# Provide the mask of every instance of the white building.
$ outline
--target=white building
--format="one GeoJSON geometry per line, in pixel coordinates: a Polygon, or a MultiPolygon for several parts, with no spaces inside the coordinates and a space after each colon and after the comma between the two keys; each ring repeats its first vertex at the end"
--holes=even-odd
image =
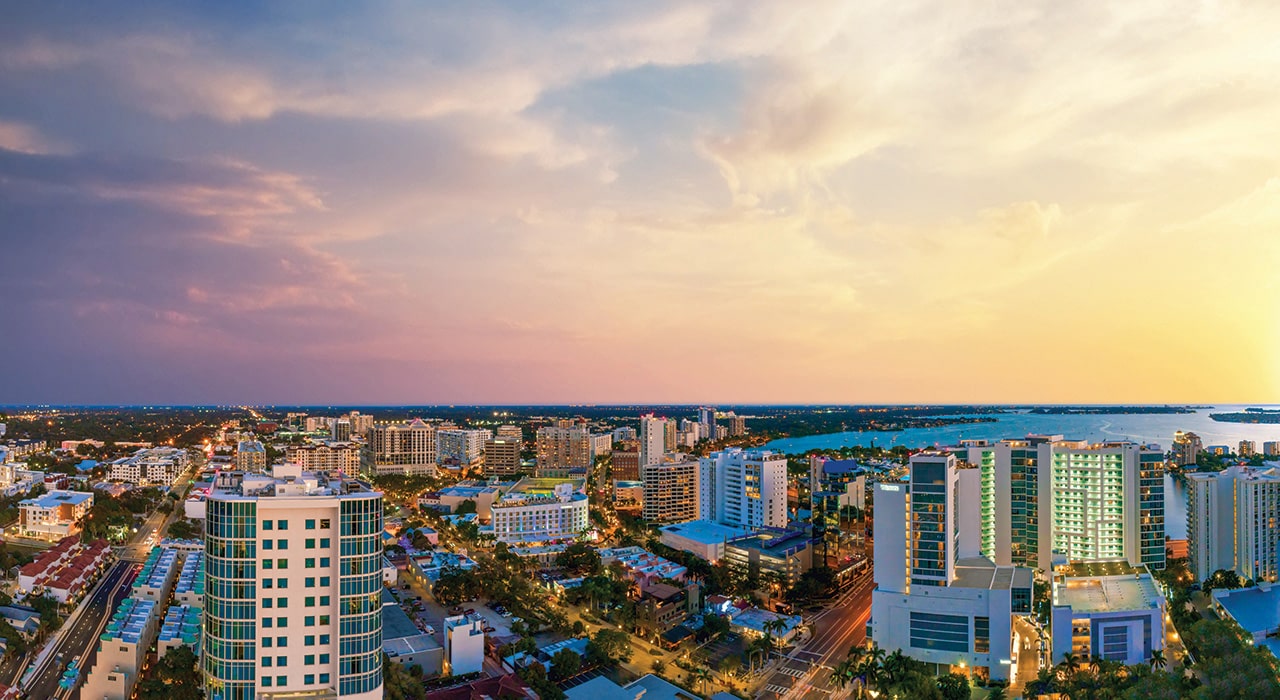
{"type": "Polygon", "coordinates": [[[486,429],[448,429],[436,431],[437,464],[443,464],[448,463],[455,464],[463,468],[467,468],[480,465],[483,459],[485,441],[492,437],[492,433],[486,429]]]}
{"type": "Polygon", "coordinates": [[[615,443],[625,441],[633,440],[637,439],[637,434],[635,429],[630,427],[620,427],[612,430],[613,440],[615,443]]]}
{"type": "Polygon", "coordinates": [[[652,414],[647,414],[640,417],[640,468],[642,473],[647,466],[654,465],[662,463],[665,451],[666,429],[667,421],[656,417],[652,414]]]}
{"type": "Polygon", "coordinates": [[[258,440],[243,440],[238,443],[235,458],[236,468],[243,471],[261,471],[265,469],[267,460],[265,446],[258,440]]]}
{"type": "Polygon", "coordinates": [[[290,445],[286,450],[286,461],[299,465],[303,471],[334,473],[350,476],[357,476],[360,470],[361,446],[353,442],[323,441],[300,445],[290,445]]]}
{"type": "Polygon", "coordinates": [[[491,506],[492,521],[490,529],[499,542],[522,543],[574,539],[589,528],[588,498],[583,491],[585,480],[569,480],[546,478],[527,478],[520,481],[491,506]]]}
{"type": "Polygon", "coordinates": [[[1007,679],[1017,660],[1012,627],[1013,614],[1031,614],[1033,572],[1029,568],[998,566],[978,554],[978,470],[957,468],[953,454],[925,451],[912,457],[909,483],[880,483],[875,494],[875,588],[872,595],[871,639],[888,653],[896,650],[925,663],[938,673],[972,673],[998,680],[1007,679]]]}
{"type": "Polygon", "coordinates": [[[444,618],[446,673],[455,676],[481,672],[483,666],[484,656],[485,634],[483,630],[484,624],[478,617],[462,615],[444,618]]]}
{"type": "Polygon", "coordinates": [[[1078,658],[1089,659],[1094,656],[1128,665],[1143,664],[1150,660],[1153,651],[1164,649],[1164,600],[1150,574],[1141,568],[1135,570],[1122,561],[1106,565],[1084,565],[1055,578],[1052,595],[1052,627],[1053,659],[1062,659],[1066,653],[1074,653],[1078,658]],[[1096,575],[1101,569],[1112,569],[1113,575],[1096,575]]]}
{"type": "Polygon", "coordinates": [[[1242,578],[1275,583],[1280,575],[1280,529],[1276,525],[1280,520],[1280,471],[1273,462],[1265,468],[1231,467],[1219,472],[1198,472],[1188,474],[1188,547],[1189,565],[1193,574],[1202,581],[1220,569],[1235,570],[1242,578]]]}
{"type": "Polygon", "coordinates": [[[692,553],[702,559],[714,563],[724,557],[727,543],[732,540],[748,536],[753,533],[751,529],[739,526],[733,526],[702,520],[695,520],[661,527],[661,542],[671,548],[692,553]]]}
{"type": "Polygon", "coordinates": [[[590,437],[590,448],[591,456],[593,461],[602,456],[610,454],[612,450],[613,438],[613,433],[602,433],[600,434],[592,434],[590,437]]]}
{"type": "Polygon", "coordinates": [[[782,528],[787,526],[787,461],[785,455],[765,450],[746,450],[730,448],[699,459],[699,519],[735,526],[751,528],[769,527],[782,528]]]}
{"type": "Polygon", "coordinates": [[[981,509],[980,553],[998,564],[1049,568],[1055,551],[1073,562],[1106,561],[1118,559],[1160,570],[1165,564],[1163,452],[1158,446],[1145,446],[1129,442],[1090,443],[1064,439],[1059,435],[1030,435],[1022,439],[1008,439],[997,442],[969,441],[947,450],[979,470],[981,509]]]}
{"type": "Polygon", "coordinates": [[[369,432],[369,452],[374,474],[390,474],[423,475],[434,474],[436,470],[437,456],[435,427],[420,419],[415,419],[407,423],[375,425],[369,432]]]}
{"type": "Polygon", "coordinates": [[[253,700],[264,697],[337,697],[373,700],[382,696],[382,498],[363,482],[303,471],[295,465],[277,464],[270,474],[220,473],[207,499],[205,550],[206,586],[202,662],[207,681],[217,686],[225,700],[253,700]]]}
{"type": "MultiPolygon", "coordinates": [[[[155,486],[168,487],[189,468],[190,458],[186,450],[173,447],[156,447],[139,450],[132,456],[113,461],[109,466],[107,476],[108,480],[143,486],[155,486]]],[[[261,443],[253,442],[258,448],[262,448],[261,443]]],[[[266,452],[260,452],[264,461],[266,452]]],[[[243,446],[247,443],[239,443],[243,446]]]]}
{"type": "Polygon", "coordinates": [[[129,700],[140,676],[148,649],[156,639],[160,621],[160,604],[155,601],[130,597],[123,600],[112,618],[119,623],[110,625],[100,637],[95,663],[88,674],[82,692],[83,697],[107,700],[129,700]]]}
{"type": "Polygon", "coordinates": [[[27,499],[19,502],[19,529],[25,535],[38,538],[55,540],[63,538],[78,531],[80,522],[92,507],[94,499],[94,493],[60,490],[53,490],[35,498],[27,499]]]}

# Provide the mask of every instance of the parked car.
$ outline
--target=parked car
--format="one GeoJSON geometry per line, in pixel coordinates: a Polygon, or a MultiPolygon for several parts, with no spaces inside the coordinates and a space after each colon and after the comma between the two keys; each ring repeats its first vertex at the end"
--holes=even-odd
{"type": "Polygon", "coordinates": [[[475,609],[473,608],[468,608],[463,611],[463,614],[469,615],[473,615],[475,613],[475,609]]]}

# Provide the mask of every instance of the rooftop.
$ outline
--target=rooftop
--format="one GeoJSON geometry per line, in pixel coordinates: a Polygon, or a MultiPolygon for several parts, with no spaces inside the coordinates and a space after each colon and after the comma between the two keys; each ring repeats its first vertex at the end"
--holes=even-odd
{"type": "Polygon", "coordinates": [[[1280,626],[1280,586],[1266,585],[1243,589],[1218,591],[1213,592],[1214,601],[1220,604],[1239,626],[1251,634],[1268,633],[1280,626]]]}
{"type": "Polygon", "coordinates": [[[1053,583],[1053,602],[1055,606],[1070,606],[1075,613],[1094,613],[1159,609],[1163,600],[1152,578],[1146,574],[1117,576],[1069,578],[1053,583]]]}
{"type": "Polygon", "coordinates": [[[303,471],[297,464],[280,463],[272,466],[270,474],[235,471],[221,471],[217,474],[208,497],[219,500],[254,499],[264,497],[368,497],[379,494],[368,483],[336,473],[303,471]]]}
{"type": "Polygon", "coordinates": [[[79,505],[92,500],[94,494],[87,492],[82,492],[58,490],[53,490],[35,498],[21,500],[20,505],[31,505],[43,508],[51,508],[62,505],[79,505]]]}
{"type": "Polygon", "coordinates": [[[1028,568],[1008,566],[998,566],[984,557],[973,557],[958,560],[955,571],[956,577],[951,586],[970,588],[984,588],[990,590],[1008,590],[1012,588],[1030,589],[1033,585],[1033,571],[1028,568]]]}
{"type": "Polygon", "coordinates": [[[675,535],[703,544],[715,544],[749,535],[753,532],[749,528],[725,525],[713,521],[703,520],[696,520],[687,522],[663,526],[660,530],[665,533],[669,532],[675,535]]]}

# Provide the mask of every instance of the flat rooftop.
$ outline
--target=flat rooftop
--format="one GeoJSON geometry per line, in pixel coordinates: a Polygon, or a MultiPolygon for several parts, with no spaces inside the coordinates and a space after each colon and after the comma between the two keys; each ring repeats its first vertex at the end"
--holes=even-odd
{"type": "Polygon", "coordinates": [[[1215,591],[1213,597],[1242,628],[1251,634],[1270,632],[1280,626],[1280,586],[1271,585],[1265,588],[1257,587],[1227,591],[1215,591]]]}
{"type": "Polygon", "coordinates": [[[1059,568],[1059,571],[1069,578],[1084,577],[1132,576],[1138,574],[1147,573],[1145,569],[1132,567],[1126,560],[1104,561],[1106,562],[1073,563],[1059,568]]]}
{"type": "Polygon", "coordinates": [[[567,483],[572,485],[574,491],[582,491],[585,487],[585,479],[578,479],[547,477],[527,477],[519,481],[511,488],[509,494],[514,495],[553,496],[555,487],[560,484],[567,483]]]}
{"type": "Polygon", "coordinates": [[[731,526],[707,520],[696,520],[682,523],[668,525],[661,528],[662,533],[670,533],[703,544],[716,544],[723,543],[729,540],[746,536],[753,532],[750,528],[731,526]]]}
{"type": "Polygon", "coordinates": [[[956,577],[951,586],[995,590],[1008,590],[1013,588],[1030,589],[1033,585],[1033,572],[1030,568],[1007,566],[998,566],[984,557],[973,557],[958,560],[955,571],[956,577]]]}
{"type": "Polygon", "coordinates": [[[54,490],[37,497],[21,501],[19,505],[33,505],[43,508],[51,508],[62,505],[78,505],[93,499],[93,494],[89,492],[82,492],[58,490],[54,490]]]}
{"type": "Polygon", "coordinates": [[[1085,578],[1068,578],[1053,585],[1053,604],[1057,606],[1070,606],[1075,613],[1091,613],[1148,610],[1160,607],[1161,596],[1152,578],[1148,574],[1137,575],[1085,578]]]}

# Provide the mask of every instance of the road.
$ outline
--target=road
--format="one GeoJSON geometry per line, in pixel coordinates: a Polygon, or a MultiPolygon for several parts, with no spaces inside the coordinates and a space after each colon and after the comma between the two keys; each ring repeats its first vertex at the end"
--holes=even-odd
{"type": "Polygon", "coordinates": [[[97,641],[115,608],[129,593],[134,578],[141,568],[137,563],[118,560],[107,572],[99,586],[89,598],[82,603],[80,615],[71,627],[62,631],[54,649],[23,686],[30,698],[67,698],[76,690],[69,692],[59,688],[58,683],[65,664],[57,661],[59,654],[65,663],[79,656],[81,669],[90,668],[97,649],[97,641]]]}
{"type": "Polygon", "coordinates": [[[873,576],[869,572],[859,577],[837,600],[833,605],[816,614],[808,623],[812,633],[804,644],[792,652],[775,667],[756,696],[760,698],[784,698],[788,700],[811,700],[824,699],[838,692],[830,678],[831,668],[847,656],[849,649],[864,642],[867,622],[870,616],[871,594],[874,587],[873,576]]]}

